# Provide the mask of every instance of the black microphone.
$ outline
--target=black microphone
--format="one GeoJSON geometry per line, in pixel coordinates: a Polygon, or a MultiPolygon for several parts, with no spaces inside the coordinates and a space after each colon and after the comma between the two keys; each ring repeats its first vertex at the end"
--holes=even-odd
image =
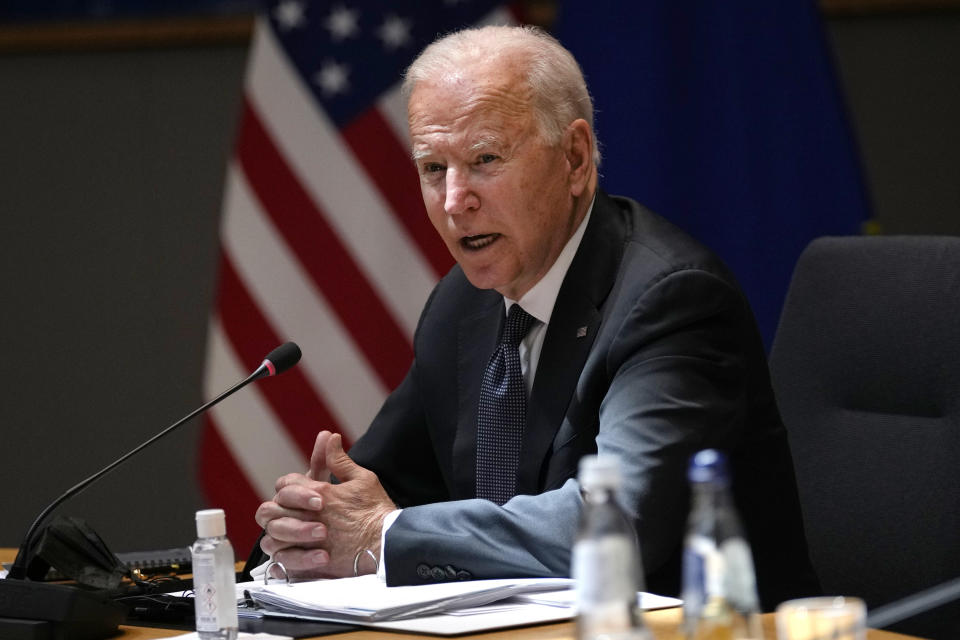
{"type": "Polygon", "coordinates": [[[293,342],[286,342],[273,350],[268,354],[260,366],[252,375],[254,380],[266,375],[273,376],[281,374],[299,362],[302,354],[298,345],[293,342]]]}
{"type": "MultiPolygon", "coordinates": [[[[13,625],[17,619],[42,620],[61,625],[64,630],[83,627],[88,633],[82,632],[85,638],[107,637],[115,632],[120,620],[116,612],[102,606],[114,604],[110,601],[78,589],[27,580],[27,569],[31,559],[31,551],[41,525],[58,506],[143,449],[167,435],[191,419],[204,412],[255,380],[265,377],[278,375],[296,364],[301,359],[301,350],[294,342],[286,342],[269,353],[258,368],[246,378],[108,465],[68,490],[43,509],[28,529],[6,579],[0,581],[0,631],[13,625]],[[90,615],[92,607],[103,614],[102,629],[93,630],[89,628],[93,620],[101,615],[90,615]]],[[[68,631],[65,637],[75,637],[68,631]]]]}

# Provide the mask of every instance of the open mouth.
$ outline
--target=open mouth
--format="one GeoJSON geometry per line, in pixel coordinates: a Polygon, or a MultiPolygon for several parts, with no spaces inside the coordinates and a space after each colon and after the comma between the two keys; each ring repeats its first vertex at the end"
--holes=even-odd
{"type": "Polygon", "coordinates": [[[497,233],[490,234],[482,234],[461,238],[460,243],[464,249],[472,251],[478,251],[494,243],[501,235],[497,233]]]}

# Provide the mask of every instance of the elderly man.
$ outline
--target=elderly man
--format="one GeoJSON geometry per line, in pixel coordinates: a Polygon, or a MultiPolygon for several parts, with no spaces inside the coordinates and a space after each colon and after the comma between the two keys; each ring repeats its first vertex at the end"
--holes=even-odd
{"type": "Polygon", "coordinates": [[[308,473],[280,477],[275,498],[259,507],[256,520],[266,529],[260,547],[298,576],[341,576],[381,569],[389,584],[472,578],[567,575],[582,497],[575,477],[579,458],[596,451],[617,456],[624,467],[626,504],[636,519],[649,591],[677,593],[684,524],[690,498],[684,471],[692,452],[709,446],[731,452],[735,493],[752,542],[763,606],[818,589],[809,564],[786,437],[773,400],[764,355],[747,302],[721,261],[679,230],[631,200],[608,196],[599,189],[591,100],[577,62],[554,38],[532,28],[489,27],[447,35],[427,48],[407,71],[408,119],[414,157],[429,218],[458,264],[435,288],[424,309],[415,338],[415,362],[348,457],[335,434],[319,433],[308,473]]]}

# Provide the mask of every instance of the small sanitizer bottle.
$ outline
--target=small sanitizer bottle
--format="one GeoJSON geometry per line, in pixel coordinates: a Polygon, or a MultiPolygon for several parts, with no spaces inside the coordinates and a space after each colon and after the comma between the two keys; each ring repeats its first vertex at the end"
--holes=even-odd
{"type": "Polygon", "coordinates": [[[235,560],[232,546],[226,536],[225,514],[221,508],[197,511],[196,518],[198,539],[191,548],[195,601],[196,630],[201,640],[235,640],[238,635],[238,618],[235,582],[235,560]]]}

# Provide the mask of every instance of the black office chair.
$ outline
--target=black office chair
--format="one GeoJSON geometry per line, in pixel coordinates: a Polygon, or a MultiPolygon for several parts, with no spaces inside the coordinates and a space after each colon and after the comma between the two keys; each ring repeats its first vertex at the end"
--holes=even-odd
{"type": "MultiPolygon", "coordinates": [[[[789,434],[811,557],[826,593],[861,596],[871,609],[960,575],[960,237],[831,237],[814,240],[801,255],[794,273],[771,354],[770,365],[776,396],[789,434]]],[[[938,640],[960,638],[960,603],[951,603],[888,628],[938,640]]]]}

